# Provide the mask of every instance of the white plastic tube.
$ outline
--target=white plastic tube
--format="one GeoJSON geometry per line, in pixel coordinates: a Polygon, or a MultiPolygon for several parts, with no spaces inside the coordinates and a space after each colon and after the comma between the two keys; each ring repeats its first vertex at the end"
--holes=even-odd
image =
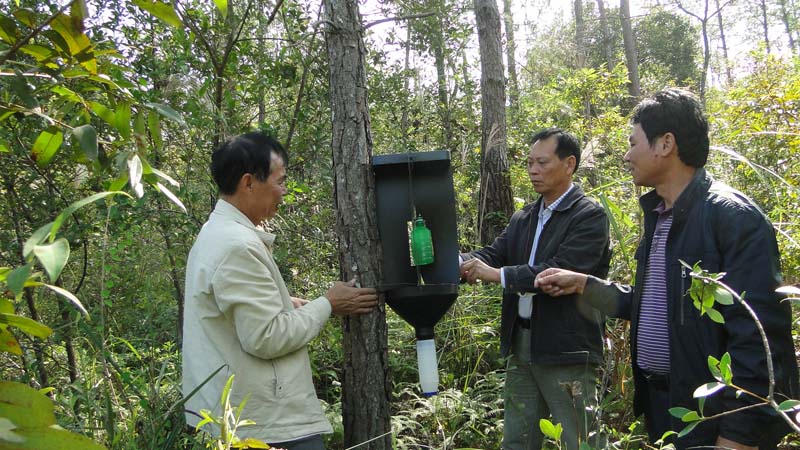
{"type": "Polygon", "coordinates": [[[437,394],[439,381],[435,343],[433,339],[427,340],[417,340],[417,355],[421,389],[424,396],[429,397],[437,394]]]}

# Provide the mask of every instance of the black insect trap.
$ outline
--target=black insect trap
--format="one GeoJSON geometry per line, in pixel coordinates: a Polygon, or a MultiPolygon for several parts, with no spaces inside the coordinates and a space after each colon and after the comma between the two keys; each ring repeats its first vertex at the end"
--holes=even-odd
{"type": "Polygon", "coordinates": [[[421,389],[425,397],[438,393],[438,368],[434,338],[434,327],[457,298],[459,277],[455,201],[449,152],[445,151],[426,152],[373,156],[377,209],[377,217],[383,256],[383,270],[380,290],[386,293],[386,302],[394,311],[415,328],[421,389]]]}

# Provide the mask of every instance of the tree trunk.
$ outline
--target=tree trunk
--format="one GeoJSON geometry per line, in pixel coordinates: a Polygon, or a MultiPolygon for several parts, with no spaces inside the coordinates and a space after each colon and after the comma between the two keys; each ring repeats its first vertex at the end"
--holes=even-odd
{"type": "Polygon", "coordinates": [[[604,3],[604,0],[596,0],[600,21],[601,28],[603,35],[603,46],[606,60],[607,70],[610,72],[615,67],[613,45],[604,3]]]}
{"type": "MultiPolygon", "coordinates": [[[[370,163],[372,147],[366,88],[365,49],[363,41],[363,30],[357,0],[326,0],[324,4],[326,27],[325,33],[330,69],[330,95],[332,119],[332,149],[335,190],[336,228],[339,239],[340,266],[344,280],[355,278],[362,286],[378,286],[382,258],[377,231],[373,176],[370,163]]],[[[391,450],[390,419],[390,384],[388,376],[387,329],[384,303],[381,297],[379,309],[370,314],[343,318],[344,365],[342,402],[344,429],[344,446],[349,447],[375,439],[359,448],[365,450],[391,450]]]]}
{"type": "Polygon", "coordinates": [[[790,15],[789,9],[787,6],[787,0],[780,0],[781,15],[781,19],[784,25],[788,37],[790,49],[791,52],[796,53],[798,52],[797,44],[795,38],[795,34],[794,25],[795,23],[790,15]]]}
{"type": "MultiPolygon", "coordinates": [[[[410,24],[406,26],[407,35],[406,33],[405,51],[404,72],[404,99],[410,99],[411,97],[409,88],[410,86],[410,81],[411,77],[409,76],[411,43],[411,28],[410,24]]],[[[408,134],[409,126],[409,113],[410,105],[406,102],[405,107],[403,108],[401,120],[401,126],[404,148],[409,148],[409,138],[408,134]]]]}
{"type": "Polygon", "coordinates": [[[723,62],[725,69],[727,83],[730,84],[733,80],[730,62],[728,56],[728,51],[724,29],[724,23],[721,8],[718,0],[714,0],[716,1],[716,5],[718,17],[718,23],[722,47],[723,55],[723,62]]]}
{"type": "Polygon", "coordinates": [[[574,0],[573,5],[574,5],[575,25],[575,38],[576,52],[578,67],[582,68],[586,67],[585,25],[583,14],[583,0],[574,0]]]}
{"type": "Polygon", "coordinates": [[[503,231],[513,211],[506,138],[505,95],[504,73],[503,69],[499,11],[495,0],[474,0],[481,62],[481,107],[482,111],[481,172],[480,199],[478,213],[478,229],[481,243],[488,244],[503,231]]]}
{"type": "Polygon", "coordinates": [[[443,147],[449,151],[453,151],[452,144],[452,137],[448,96],[447,87],[446,62],[444,47],[444,38],[441,23],[441,19],[437,17],[437,29],[433,31],[433,35],[431,40],[437,76],[437,87],[438,103],[437,108],[441,122],[442,128],[443,147]]]}
{"type": "Polygon", "coordinates": [[[762,28],[763,38],[766,49],[768,55],[771,51],[770,44],[768,14],[766,2],[765,0],[759,0],[758,5],[761,18],[760,17],[762,28]]]}
{"type": "Polygon", "coordinates": [[[503,0],[504,6],[504,23],[506,35],[506,56],[508,68],[509,100],[509,105],[512,115],[512,122],[514,121],[519,105],[519,88],[516,67],[516,59],[515,55],[516,49],[516,42],[514,36],[514,23],[511,9],[512,5],[512,0],[503,0]]]}
{"type": "Polygon", "coordinates": [[[631,23],[629,1],[627,0],[620,0],[620,17],[622,26],[624,47],[629,80],[628,88],[631,102],[631,104],[635,103],[641,96],[638,69],[638,60],[631,23]]]}

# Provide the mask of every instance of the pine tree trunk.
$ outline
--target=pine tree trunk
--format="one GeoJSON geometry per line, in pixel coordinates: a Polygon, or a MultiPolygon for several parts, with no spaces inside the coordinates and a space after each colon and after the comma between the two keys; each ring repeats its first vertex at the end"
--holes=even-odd
{"type": "Polygon", "coordinates": [[[786,0],[780,0],[781,15],[781,19],[784,25],[788,37],[790,49],[791,52],[795,53],[798,51],[797,44],[795,37],[795,31],[794,26],[796,22],[792,20],[789,11],[786,0]]]}
{"type": "Polygon", "coordinates": [[[622,26],[624,46],[629,79],[629,83],[628,87],[631,103],[636,103],[641,96],[638,69],[638,60],[631,23],[629,1],[627,0],[620,0],[620,17],[622,26]]]}
{"type": "Polygon", "coordinates": [[[614,60],[614,52],[612,43],[612,39],[607,18],[605,6],[603,0],[596,0],[602,33],[603,33],[603,45],[607,68],[608,71],[612,71],[615,65],[614,60]]]}
{"type": "Polygon", "coordinates": [[[519,88],[516,67],[516,60],[515,56],[516,48],[516,43],[514,35],[514,23],[511,9],[512,7],[512,0],[503,0],[504,6],[504,23],[506,35],[506,56],[508,68],[509,98],[509,104],[512,115],[512,124],[519,106],[519,88]]]}
{"type": "Polygon", "coordinates": [[[481,177],[478,224],[480,240],[482,244],[488,244],[502,232],[513,212],[506,138],[505,93],[505,84],[502,57],[500,14],[495,0],[474,0],[481,62],[481,99],[482,121],[481,160],[481,177]]]}
{"type": "Polygon", "coordinates": [[[721,7],[720,8],[719,0],[715,0],[716,2],[717,13],[720,36],[723,54],[723,63],[725,67],[726,79],[729,85],[733,80],[730,63],[728,56],[728,51],[726,39],[724,29],[724,24],[721,7]]]}
{"type": "Polygon", "coordinates": [[[583,16],[583,0],[574,0],[573,7],[574,5],[575,25],[575,39],[577,62],[579,68],[584,68],[586,64],[585,27],[585,24],[583,16]]]}
{"type": "MultiPolygon", "coordinates": [[[[336,228],[339,239],[340,268],[344,279],[356,278],[362,286],[378,286],[381,269],[381,253],[377,229],[374,190],[374,180],[370,164],[372,147],[366,85],[365,52],[361,19],[356,0],[325,0],[326,39],[330,71],[330,95],[332,119],[332,150],[335,188],[336,228]]],[[[349,447],[376,439],[358,448],[366,450],[391,450],[388,365],[385,307],[381,297],[381,307],[371,314],[343,318],[344,369],[342,403],[344,427],[344,446],[349,447]]]]}
{"type": "Polygon", "coordinates": [[[764,42],[766,49],[768,55],[771,51],[770,41],[769,34],[769,26],[767,6],[765,0],[759,0],[759,11],[761,14],[761,22],[764,42]]]}

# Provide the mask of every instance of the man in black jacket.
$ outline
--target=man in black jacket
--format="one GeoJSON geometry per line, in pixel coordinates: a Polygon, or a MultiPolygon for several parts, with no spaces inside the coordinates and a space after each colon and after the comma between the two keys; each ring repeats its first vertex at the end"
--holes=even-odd
{"type": "Polygon", "coordinates": [[[533,284],[537,274],[550,266],[583,271],[604,278],[608,271],[610,257],[608,219],[602,207],[586,197],[580,187],[573,184],[572,177],[579,163],[580,153],[578,139],[563,130],[552,128],[537,133],[533,138],[528,160],[528,172],[539,199],[514,214],[505,230],[490,246],[462,256],[462,277],[472,284],[478,280],[502,284],[504,288],[501,323],[501,353],[508,357],[505,390],[505,414],[503,444],[504,450],[539,450],[543,439],[538,421],[551,415],[563,428],[562,439],[569,450],[577,450],[580,442],[585,441],[596,411],[596,366],[601,363],[604,320],[599,312],[574,298],[565,302],[537,292],[533,284]]]}
{"type": "MultiPolygon", "coordinates": [[[[550,270],[540,273],[535,285],[551,295],[582,294],[582,299],[612,316],[631,320],[631,349],[635,385],[634,410],[644,414],[650,440],[657,441],[669,430],[680,431],[687,425],[667,412],[672,407],[699,409],[692,392],[701,385],[713,381],[707,362],[709,355],[718,359],[729,352],[734,384],[764,397],[770,389],[766,353],[755,323],[741,304],[715,305],[725,320],[720,325],[696,309],[687,291],[691,284],[690,271],[680,264],[681,260],[714,273],[726,273],[722,281],[746,299],[766,331],[773,360],[777,401],[798,396],[798,378],[791,333],[791,308],[775,291],[781,281],[778,250],[773,227],[760,209],[741,193],[712,179],[703,168],[709,152],[708,124],[699,102],[690,92],[669,88],[640,103],[634,111],[630,148],[624,158],[630,166],[634,184],[656,188],[639,199],[645,215],[645,234],[636,252],[637,266],[635,286],[625,286],[570,271],[550,270]]],[[[753,407],[705,421],[688,434],[674,440],[678,450],[701,445],[741,450],[773,449],[788,429],[776,412],[768,406],[753,407]]],[[[702,412],[707,417],[756,404],[752,397],[727,388],[707,398],[702,412]]]]}

